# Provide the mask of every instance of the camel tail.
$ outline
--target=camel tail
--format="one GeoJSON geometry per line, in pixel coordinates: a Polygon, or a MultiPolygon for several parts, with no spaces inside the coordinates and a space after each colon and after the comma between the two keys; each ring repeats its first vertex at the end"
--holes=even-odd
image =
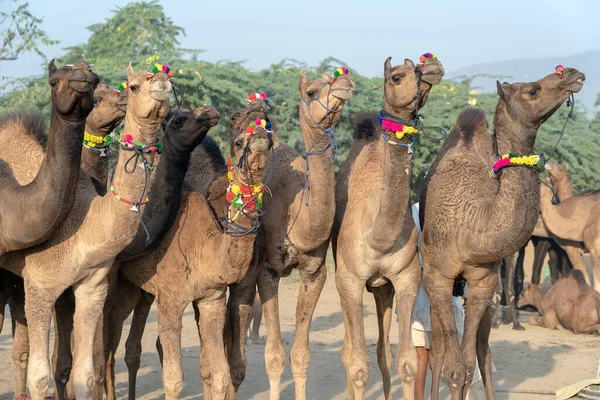
{"type": "Polygon", "coordinates": [[[466,138],[472,138],[476,132],[487,132],[488,126],[485,112],[481,109],[477,108],[467,108],[460,113],[457,119],[454,131],[456,133],[461,137],[466,138]]]}
{"type": "Polygon", "coordinates": [[[377,112],[359,112],[354,115],[353,120],[353,139],[373,139],[377,137],[376,135],[381,134],[382,129],[377,120],[377,112]]]}

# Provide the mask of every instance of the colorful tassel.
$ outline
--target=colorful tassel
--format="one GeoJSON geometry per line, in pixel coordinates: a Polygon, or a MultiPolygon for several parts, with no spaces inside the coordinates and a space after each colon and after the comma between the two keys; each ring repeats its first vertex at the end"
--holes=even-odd
{"type": "Polygon", "coordinates": [[[340,67],[336,69],[333,76],[332,85],[336,80],[337,78],[343,75],[348,75],[350,74],[349,70],[345,67],[340,67]]]}
{"type": "Polygon", "coordinates": [[[564,75],[564,71],[565,67],[561,64],[560,64],[555,67],[555,73],[560,77],[558,78],[562,79],[564,75]]]}
{"type": "Polygon", "coordinates": [[[153,66],[151,71],[154,73],[162,72],[166,73],[169,77],[172,77],[173,75],[173,71],[166,65],[158,64],[156,64],[153,66]]]}
{"type": "Polygon", "coordinates": [[[429,58],[433,59],[437,59],[437,57],[433,54],[429,52],[428,52],[421,55],[419,60],[421,64],[425,63],[426,59],[430,59],[429,58]]]}
{"type": "Polygon", "coordinates": [[[118,91],[120,92],[121,91],[125,89],[129,88],[129,83],[127,82],[122,82],[122,83],[118,85],[117,90],[118,91]]]}
{"type": "Polygon", "coordinates": [[[258,99],[262,99],[267,105],[268,107],[269,103],[268,96],[263,92],[258,92],[256,93],[250,93],[248,96],[247,101],[250,102],[251,102],[258,99]]]}

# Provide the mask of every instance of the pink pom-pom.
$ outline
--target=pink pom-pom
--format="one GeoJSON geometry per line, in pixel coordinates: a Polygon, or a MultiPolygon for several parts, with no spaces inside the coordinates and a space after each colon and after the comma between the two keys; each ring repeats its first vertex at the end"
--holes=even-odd
{"type": "Polygon", "coordinates": [[[267,99],[267,95],[263,92],[262,93],[261,91],[260,96],[263,100],[266,100],[267,99]]]}
{"type": "Polygon", "coordinates": [[[123,136],[123,142],[128,144],[132,144],[133,140],[133,136],[131,134],[127,134],[123,136]]]}

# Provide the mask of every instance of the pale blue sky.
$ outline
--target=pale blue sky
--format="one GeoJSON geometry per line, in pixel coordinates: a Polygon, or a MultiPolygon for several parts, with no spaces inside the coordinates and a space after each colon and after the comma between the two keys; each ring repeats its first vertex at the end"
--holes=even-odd
{"type": "MultiPolygon", "coordinates": [[[[439,0],[371,0],[367,1],[343,0],[314,1],[266,0],[245,1],[239,0],[172,0],[161,1],[168,16],[185,29],[187,35],[180,40],[183,47],[206,49],[201,58],[209,61],[228,60],[247,60],[245,66],[256,71],[284,58],[294,58],[312,65],[329,56],[336,56],[364,75],[381,75],[383,61],[390,55],[399,60],[406,57],[416,59],[424,52],[432,52],[442,60],[447,72],[472,64],[510,59],[568,55],[600,47],[600,0],[539,0],[465,0],[461,1],[439,0]]],[[[59,45],[43,49],[49,58],[62,54],[64,47],[85,42],[89,35],[86,26],[103,21],[117,5],[126,5],[128,0],[91,1],[87,0],[29,0],[31,11],[37,16],[44,17],[43,27],[52,39],[61,40],[59,45]]],[[[43,73],[38,55],[28,54],[15,61],[0,63],[0,76],[24,76],[43,73]]],[[[7,8],[14,5],[8,0],[1,0],[0,7],[7,8]]]]}

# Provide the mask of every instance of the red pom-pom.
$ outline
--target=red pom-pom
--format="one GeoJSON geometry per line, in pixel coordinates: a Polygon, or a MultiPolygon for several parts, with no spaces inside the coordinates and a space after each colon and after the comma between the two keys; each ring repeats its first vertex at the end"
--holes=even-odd
{"type": "Polygon", "coordinates": [[[252,101],[255,100],[256,100],[256,95],[255,93],[251,93],[248,97],[248,99],[252,101]]]}

